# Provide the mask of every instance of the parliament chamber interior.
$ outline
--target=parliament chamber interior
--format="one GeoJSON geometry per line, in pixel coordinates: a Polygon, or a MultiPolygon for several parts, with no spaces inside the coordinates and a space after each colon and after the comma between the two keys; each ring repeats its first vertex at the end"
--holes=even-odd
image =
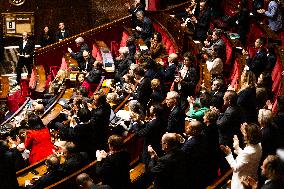
{"type": "Polygon", "coordinates": [[[50,189],[217,189],[284,189],[284,59],[283,0],[87,0],[51,0],[47,1],[27,0],[1,0],[0,58],[0,189],[16,189],[20,188],[37,189],[45,188],[50,189]]]}

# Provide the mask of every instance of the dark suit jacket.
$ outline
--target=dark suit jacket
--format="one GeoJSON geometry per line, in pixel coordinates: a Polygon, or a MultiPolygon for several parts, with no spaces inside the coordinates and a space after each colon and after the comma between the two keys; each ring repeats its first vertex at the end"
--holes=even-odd
{"type": "Polygon", "coordinates": [[[63,35],[61,31],[62,30],[58,30],[55,35],[55,39],[57,43],[58,42],[60,38],[62,40],[67,38],[71,36],[70,35],[69,30],[65,29],[64,36],[63,35]]]}
{"type": "Polygon", "coordinates": [[[84,70],[85,61],[83,57],[83,51],[88,51],[88,53],[90,49],[89,48],[87,44],[85,43],[83,43],[80,48],[80,49],[77,53],[71,52],[71,56],[75,59],[77,60],[80,71],[84,70]]]}
{"type": "Polygon", "coordinates": [[[87,60],[88,61],[84,60],[81,62],[80,63],[78,66],[79,66],[79,70],[81,71],[85,71],[90,72],[92,70],[94,62],[94,59],[91,57],[87,59],[87,60]]]}
{"type": "Polygon", "coordinates": [[[142,30],[140,34],[140,36],[144,41],[145,42],[150,41],[150,40],[153,35],[155,31],[154,27],[150,19],[146,17],[144,17],[144,19],[141,25],[142,30]]]}
{"type": "Polygon", "coordinates": [[[18,188],[18,183],[16,175],[15,164],[13,153],[9,152],[0,152],[0,188],[7,189],[14,189],[18,188]]]}
{"type": "Polygon", "coordinates": [[[141,82],[137,85],[136,90],[135,90],[133,95],[134,99],[138,100],[138,103],[139,101],[142,107],[142,109],[145,113],[146,110],[147,104],[148,103],[152,92],[151,85],[151,80],[147,78],[143,78],[141,82]]]}
{"type": "Polygon", "coordinates": [[[107,138],[109,130],[108,131],[109,125],[109,121],[111,110],[111,108],[108,103],[106,105],[96,108],[98,109],[93,109],[92,112],[91,122],[93,125],[92,138],[97,142],[95,142],[98,149],[105,149],[107,144],[107,138]]]}
{"type": "Polygon", "coordinates": [[[259,51],[253,56],[255,57],[249,58],[246,60],[247,65],[249,68],[249,70],[253,72],[256,76],[257,77],[265,70],[266,66],[267,62],[266,64],[267,58],[266,51],[263,49],[259,51]]]}
{"type": "Polygon", "coordinates": [[[103,184],[107,184],[108,185],[113,189],[125,189],[129,188],[130,180],[129,170],[130,156],[128,152],[126,151],[120,151],[113,154],[109,155],[104,159],[96,164],[96,172],[102,179],[103,184]]]}
{"type": "Polygon", "coordinates": [[[245,122],[256,122],[257,120],[256,102],[256,88],[254,87],[252,88],[248,88],[241,90],[238,94],[238,98],[237,103],[238,105],[242,110],[245,122]]]}
{"type": "Polygon", "coordinates": [[[221,114],[217,122],[217,123],[219,130],[219,143],[222,144],[232,147],[233,141],[233,135],[237,134],[239,139],[243,137],[242,136],[240,132],[240,124],[241,124],[243,119],[243,115],[241,109],[237,106],[229,106],[223,114],[221,114]]]}
{"type": "Polygon", "coordinates": [[[275,126],[276,126],[279,137],[279,139],[278,144],[280,148],[284,148],[284,139],[283,141],[284,135],[284,129],[283,125],[284,121],[284,114],[283,112],[279,112],[274,118],[273,120],[273,124],[275,124],[275,126]]]}
{"type": "Polygon", "coordinates": [[[188,188],[188,184],[189,184],[187,180],[189,178],[187,174],[188,167],[185,155],[181,150],[177,149],[173,149],[157,160],[151,159],[149,165],[150,172],[154,175],[155,179],[154,184],[154,188],[157,189],[175,189],[188,188]]]}
{"type": "Polygon", "coordinates": [[[119,61],[115,61],[115,66],[117,67],[116,76],[115,74],[115,79],[119,81],[124,75],[128,73],[130,65],[133,63],[129,56],[128,56],[124,59],[119,61]]]}
{"type": "Polygon", "coordinates": [[[182,99],[186,99],[189,96],[193,96],[194,94],[196,85],[199,79],[198,78],[197,71],[192,65],[188,70],[184,77],[180,83],[181,85],[181,89],[179,90],[178,85],[178,83],[175,83],[174,86],[175,91],[179,91],[180,92],[180,95],[182,99]]]}
{"type": "Polygon", "coordinates": [[[190,184],[190,188],[201,189],[205,188],[208,183],[209,179],[209,171],[208,173],[209,167],[210,155],[208,149],[208,144],[205,137],[201,135],[202,136],[194,136],[188,139],[183,145],[181,149],[186,155],[187,161],[188,163],[189,161],[189,172],[187,176],[189,184],[190,184]]]}
{"type": "Polygon", "coordinates": [[[92,123],[91,122],[89,123],[80,123],[73,128],[71,127],[68,128],[66,135],[68,135],[69,140],[73,141],[80,152],[87,152],[90,158],[95,158],[96,150],[98,149],[97,141],[95,138],[93,138],[94,127],[92,123]]]}
{"type": "Polygon", "coordinates": [[[276,128],[272,125],[269,125],[261,129],[262,135],[261,145],[262,147],[262,156],[264,160],[268,155],[275,155],[277,149],[279,144],[278,145],[279,137],[278,132],[276,128]]]}
{"type": "Polygon", "coordinates": [[[199,16],[197,18],[198,21],[195,27],[195,35],[197,38],[198,39],[204,41],[206,39],[208,28],[209,30],[210,24],[210,20],[211,16],[210,11],[208,8],[206,9],[202,12],[200,12],[199,16]]]}
{"type": "Polygon", "coordinates": [[[58,180],[59,180],[59,179],[61,175],[60,176],[60,171],[58,170],[55,170],[51,171],[41,177],[34,183],[32,184],[34,185],[29,186],[28,189],[43,189],[51,184],[52,184],[58,180]]]}
{"type": "Polygon", "coordinates": [[[88,163],[88,155],[84,152],[80,152],[67,159],[66,160],[62,165],[60,169],[63,175],[68,175],[73,173],[78,170],[83,166],[88,163]]]}
{"type": "Polygon", "coordinates": [[[149,163],[150,157],[148,153],[148,145],[150,145],[155,149],[157,153],[160,153],[161,152],[161,148],[160,141],[164,132],[165,132],[166,124],[166,123],[162,118],[158,118],[153,120],[145,124],[140,127],[134,127],[135,134],[141,137],[144,137],[144,142],[142,156],[142,161],[147,164],[149,163]]]}
{"type": "Polygon", "coordinates": [[[112,189],[110,186],[106,185],[98,185],[94,184],[92,185],[87,189],[112,189]]]}
{"type": "Polygon", "coordinates": [[[164,71],[164,76],[163,74],[165,82],[173,82],[175,78],[175,74],[177,66],[175,65],[177,64],[171,64],[171,65],[167,67],[164,71]]]}
{"type": "Polygon", "coordinates": [[[262,189],[282,189],[284,185],[284,181],[278,180],[271,180],[269,181],[260,188],[262,189]]]}
{"type": "Polygon", "coordinates": [[[224,102],[223,98],[224,94],[223,92],[219,91],[213,91],[210,93],[211,97],[211,105],[219,109],[220,110],[222,109],[224,102]]]}
{"type": "Polygon", "coordinates": [[[95,83],[99,84],[100,81],[102,76],[102,71],[95,69],[97,68],[92,68],[92,70],[91,70],[86,78],[86,81],[89,83],[95,83]]]}
{"type": "Polygon", "coordinates": [[[23,49],[23,40],[21,40],[21,42],[19,44],[19,54],[22,55],[30,55],[30,58],[32,58],[32,56],[34,53],[34,48],[35,48],[34,44],[32,40],[28,39],[27,42],[27,43],[23,49]]]}
{"type": "Polygon", "coordinates": [[[181,135],[184,131],[185,123],[185,114],[179,106],[175,106],[171,112],[170,113],[168,117],[167,132],[180,133],[181,135]]]}

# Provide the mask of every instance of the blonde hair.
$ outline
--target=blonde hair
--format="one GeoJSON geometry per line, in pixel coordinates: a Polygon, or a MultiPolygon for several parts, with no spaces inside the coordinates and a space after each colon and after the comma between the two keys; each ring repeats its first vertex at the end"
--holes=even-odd
{"type": "Polygon", "coordinates": [[[241,76],[240,86],[241,90],[249,87],[255,87],[256,83],[256,77],[254,73],[253,72],[244,70],[241,76]]]}
{"type": "Polygon", "coordinates": [[[160,83],[159,79],[152,79],[151,82],[151,87],[152,89],[156,89],[160,87],[160,83]]]}
{"type": "Polygon", "coordinates": [[[272,111],[267,109],[260,109],[258,115],[258,121],[261,126],[266,126],[271,123],[272,119],[272,111]]]}

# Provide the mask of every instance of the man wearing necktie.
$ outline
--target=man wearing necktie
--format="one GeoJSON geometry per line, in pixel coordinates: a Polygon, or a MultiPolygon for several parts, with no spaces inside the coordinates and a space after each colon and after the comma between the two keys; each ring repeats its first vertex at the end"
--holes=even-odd
{"type": "Polygon", "coordinates": [[[32,70],[33,59],[34,49],[35,47],[33,42],[29,39],[28,38],[28,34],[27,32],[23,32],[22,37],[22,39],[19,44],[19,50],[18,55],[19,57],[18,62],[16,67],[17,79],[17,85],[20,84],[21,75],[22,69],[25,65],[26,67],[29,75],[31,74],[32,70]]]}
{"type": "Polygon", "coordinates": [[[55,36],[56,42],[62,41],[62,40],[67,38],[71,36],[70,35],[69,30],[65,29],[65,26],[63,22],[62,22],[60,23],[59,24],[59,29],[56,33],[55,36]]]}

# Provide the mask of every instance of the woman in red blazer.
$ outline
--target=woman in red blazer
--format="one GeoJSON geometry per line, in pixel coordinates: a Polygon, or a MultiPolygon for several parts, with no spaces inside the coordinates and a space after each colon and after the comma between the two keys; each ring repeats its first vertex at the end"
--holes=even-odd
{"type": "Polygon", "coordinates": [[[48,128],[46,128],[39,116],[35,115],[29,116],[28,123],[30,130],[28,130],[26,135],[25,145],[26,149],[29,149],[30,151],[29,163],[32,164],[37,163],[35,162],[39,161],[52,154],[53,152],[54,147],[51,141],[51,137],[48,128]]]}

